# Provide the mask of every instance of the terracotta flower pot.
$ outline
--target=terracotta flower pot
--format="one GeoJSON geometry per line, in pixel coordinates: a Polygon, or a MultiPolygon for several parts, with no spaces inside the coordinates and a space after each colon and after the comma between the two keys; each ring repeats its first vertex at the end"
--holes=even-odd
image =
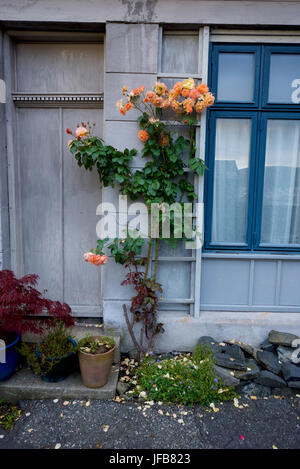
{"type": "MultiPolygon", "coordinates": [[[[91,388],[99,388],[105,385],[108,381],[111,370],[116,346],[107,352],[99,354],[92,354],[84,352],[79,349],[79,362],[81,374],[82,381],[85,386],[91,388]]],[[[92,337],[95,339],[102,338],[101,337],[92,337]]]]}

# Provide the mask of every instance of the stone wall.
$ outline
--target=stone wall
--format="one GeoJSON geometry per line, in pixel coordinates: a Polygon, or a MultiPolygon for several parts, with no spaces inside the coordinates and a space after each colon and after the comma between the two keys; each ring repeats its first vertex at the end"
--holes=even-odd
{"type": "MultiPolygon", "coordinates": [[[[104,95],[105,99],[104,134],[106,143],[111,144],[121,150],[125,148],[135,148],[140,152],[142,145],[138,138],[138,128],[136,120],[139,114],[133,109],[123,117],[116,106],[116,101],[120,99],[122,89],[125,84],[129,90],[144,85],[147,89],[151,89],[157,77],[158,45],[158,25],[138,24],[108,23],[106,27],[106,36],[105,55],[106,59],[105,72],[105,88],[104,95]]],[[[114,315],[121,316],[122,321],[122,309],[123,299],[129,300],[133,293],[130,288],[119,286],[124,276],[124,268],[113,261],[106,264],[103,282],[103,308],[104,322],[118,324],[119,320],[113,321],[114,315]]],[[[117,189],[103,188],[102,201],[113,203],[117,209],[119,205],[119,194],[117,189]]],[[[144,164],[141,160],[139,152],[133,161],[133,167],[137,168],[144,164]]],[[[118,213],[117,218],[117,225],[125,229],[118,213]]],[[[125,236],[125,231],[121,236],[125,236]]]]}

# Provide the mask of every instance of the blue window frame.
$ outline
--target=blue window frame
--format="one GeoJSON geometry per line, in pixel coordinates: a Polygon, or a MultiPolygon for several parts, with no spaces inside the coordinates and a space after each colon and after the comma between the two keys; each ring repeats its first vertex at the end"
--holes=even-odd
{"type": "Polygon", "coordinates": [[[211,59],[209,84],[216,98],[215,103],[208,111],[207,126],[208,136],[207,140],[206,163],[208,167],[205,177],[205,250],[261,251],[289,252],[300,251],[300,46],[212,44],[210,55],[211,59]]]}

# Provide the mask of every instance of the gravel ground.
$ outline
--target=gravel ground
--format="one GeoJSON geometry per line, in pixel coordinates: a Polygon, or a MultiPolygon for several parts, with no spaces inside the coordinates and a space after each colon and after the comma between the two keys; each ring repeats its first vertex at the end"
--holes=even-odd
{"type": "Polygon", "coordinates": [[[300,448],[300,398],[271,398],[252,400],[244,398],[239,400],[238,405],[247,404],[241,409],[236,407],[232,401],[224,403],[213,410],[196,407],[180,407],[154,404],[145,409],[145,404],[134,401],[119,403],[112,401],[72,401],[68,403],[61,400],[22,401],[20,405],[23,410],[21,417],[11,431],[6,431],[0,428],[0,449],[29,448],[66,448],[149,449],[174,449],[267,448],[292,449],[300,448]]]}

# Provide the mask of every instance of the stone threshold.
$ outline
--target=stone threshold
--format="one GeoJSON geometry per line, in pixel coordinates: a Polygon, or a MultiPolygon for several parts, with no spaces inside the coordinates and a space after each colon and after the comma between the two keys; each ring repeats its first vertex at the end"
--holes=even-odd
{"type": "Polygon", "coordinates": [[[63,381],[56,383],[49,383],[42,380],[40,376],[33,374],[30,369],[24,368],[14,373],[14,375],[6,381],[0,383],[0,398],[7,402],[16,403],[20,400],[60,399],[94,399],[98,400],[111,399],[115,397],[118,380],[119,368],[117,365],[113,365],[109,380],[105,386],[96,389],[88,388],[82,384],[81,377],[79,372],[73,373],[63,381]]]}
{"type": "MultiPolygon", "coordinates": [[[[82,384],[80,373],[79,371],[72,374],[64,380],[58,383],[50,383],[43,381],[39,375],[35,375],[29,368],[23,368],[16,372],[7,380],[0,383],[0,398],[7,402],[16,403],[20,400],[63,399],[95,399],[99,400],[112,399],[115,397],[118,380],[120,356],[120,332],[117,328],[107,326],[81,323],[77,323],[70,330],[70,334],[78,341],[86,335],[105,335],[114,337],[116,345],[112,370],[107,384],[101,388],[95,389],[88,388],[82,384]]],[[[41,336],[34,334],[24,334],[23,339],[28,342],[37,343],[41,340],[41,336]]]]}

